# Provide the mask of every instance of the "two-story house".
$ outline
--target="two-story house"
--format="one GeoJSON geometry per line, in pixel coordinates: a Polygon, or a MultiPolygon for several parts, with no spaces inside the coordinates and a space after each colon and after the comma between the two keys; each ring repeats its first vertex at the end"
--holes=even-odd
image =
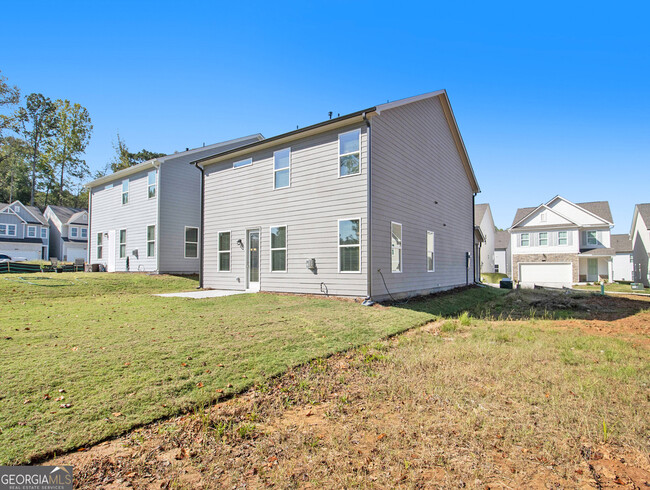
{"type": "Polygon", "coordinates": [[[55,257],[61,261],[73,262],[77,259],[87,260],[88,228],[88,214],[87,210],[79,208],[72,208],[60,206],[48,205],[43,214],[50,226],[50,244],[49,257],[55,257]]]}
{"type": "Polygon", "coordinates": [[[199,273],[199,251],[201,204],[201,172],[194,166],[188,165],[191,160],[216,154],[263,139],[262,135],[256,134],[153,159],[97,179],[86,185],[89,190],[89,263],[103,265],[106,271],[144,271],[166,273],[190,274],[199,273]]]}
{"type": "Polygon", "coordinates": [[[47,260],[49,251],[49,225],[40,210],[36,207],[23,205],[19,200],[9,204],[0,204],[0,254],[4,254],[14,258],[29,260],[47,260]]]}
{"type": "Polygon", "coordinates": [[[573,284],[581,282],[612,281],[612,259],[615,252],[611,247],[610,232],[613,225],[609,203],[604,201],[581,203],[574,203],[560,196],[556,196],[546,203],[538,206],[518,209],[510,229],[511,237],[512,269],[513,279],[525,285],[537,285],[553,287],[569,287],[573,284]]]}
{"type": "Polygon", "coordinates": [[[511,264],[510,233],[507,231],[501,230],[495,232],[495,237],[494,239],[495,243],[494,247],[495,251],[494,268],[494,273],[501,273],[510,276],[511,274],[511,264]]]}
{"type": "Polygon", "coordinates": [[[475,226],[478,226],[485,240],[481,244],[479,254],[480,257],[479,268],[480,273],[490,273],[494,272],[495,264],[495,227],[489,203],[475,204],[475,216],[474,220],[475,226]]]}
{"type": "Polygon", "coordinates": [[[197,161],[204,170],[204,216],[201,284],[206,288],[322,294],[388,299],[440,291],[473,282],[474,196],[480,190],[445,91],[438,91],[361,110],[197,161]]]}
{"type": "Polygon", "coordinates": [[[633,282],[643,283],[645,287],[650,287],[650,203],[643,203],[635,206],[630,234],[632,240],[633,256],[633,282]]]}

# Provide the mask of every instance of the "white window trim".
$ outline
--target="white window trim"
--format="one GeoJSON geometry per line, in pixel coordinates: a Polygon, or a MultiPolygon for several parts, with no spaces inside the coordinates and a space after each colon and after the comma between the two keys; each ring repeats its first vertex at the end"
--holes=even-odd
{"type": "Polygon", "coordinates": [[[285,223],[284,225],[275,225],[269,227],[269,260],[270,258],[269,267],[269,271],[273,273],[288,273],[288,227],[285,223]],[[285,247],[272,248],[272,228],[280,228],[285,227],[285,247]],[[276,250],[285,250],[285,266],[284,270],[272,270],[272,252],[276,250]]]}
{"type": "Polygon", "coordinates": [[[427,268],[427,272],[435,272],[435,232],[428,230],[427,229],[426,236],[426,254],[427,268]],[[428,247],[428,238],[429,234],[433,235],[433,250],[431,251],[433,256],[433,268],[429,270],[428,261],[429,250],[428,247]]]}
{"type": "Polygon", "coordinates": [[[539,232],[538,235],[539,245],[540,247],[544,247],[549,245],[549,237],[548,232],[539,232]],[[542,234],[543,234],[547,235],[545,237],[546,243],[544,244],[542,244],[542,234]]]}
{"type": "Polygon", "coordinates": [[[145,241],[146,245],[145,254],[147,258],[152,258],[156,256],[156,235],[157,231],[155,222],[154,224],[147,225],[145,231],[145,241]],[[148,230],[152,225],[154,228],[154,238],[153,240],[149,240],[148,235],[148,230]],[[150,243],[153,242],[154,246],[154,251],[153,255],[149,255],[149,243],[150,243]]]}
{"type": "Polygon", "coordinates": [[[401,223],[397,222],[391,221],[390,230],[389,229],[390,237],[390,242],[391,250],[390,248],[391,256],[390,254],[391,268],[391,273],[395,273],[395,274],[403,272],[403,261],[404,257],[403,252],[403,227],[401,223]],[[400,270],[393,270],[392,267],[392,228],[394,224],[399,225],[400,227],[400,243],[399,247],[400,253],[400,270]]]}
{"type": "Polygon", "coordinates": [[[530,247],[531,239],[531,234],[527,232],[525,233],[520,233],[519,246],[522,247],[530,247]],[[528,244],[526,245],[523,244],[523,236],[525,235],[527,236],[528,244]]]}
{"type": "Polygon", "coordinates": [[[199,243],[200,239],[200,228],[195,226],[185,226],[184,229],[184,258],[187,259],[193,260],[194,259],[198,259],[200,255],[199,243]],[[197,247],[197,256],[195,257],[187,257],[186,252],[187,248],[186,247],[187,243],[196,243],[197,247]],[[197,242],[188,242],[187,239],[187,229],[189,228],[198,230],[197,231],[197,242]]]}
{"type": "Polygon", "coordinates": [[[40,235],[41,239],[47,239],[48,237],[48,228],[42,226],[40,235]]]}
{"type": "Polygon", "coordinates": [[[336,234],[337,248],[337,263],[338,273],[345,274],[362,274],[362,256],[361,252],[362,248],[362,222],[360,217],[352,217],[350,218],[346,218],[338,219],[337,224],[336,234]],[[340,221],[350,221],[353,220],[359,220],[359,245],[340,245],[340,221]],[[341,268],[340,255],[340,251],[341,247],[359,247],[359,271],[342,271],[341,268]]]}
{"type": "Polygon", "coordinates": [[[338,171],[338,178],[344,178],[357,176],[362,174],[361,151],[361,127],[356,129],[352,130],[341,133],[339,133],[337,137],[338,153],[337,161],[338,171]],[[350,133],[357,132],[358,130],[359,136],[359,151],[358,149],[359,157],[359,172],[352,174],[345,175],[341,175],[341,157],[353,154],[358,152],[349,152],[341,155],[341,151],[340,142],[341,136],[350,133]]]}
{"type": "Polygon", "coordinates": [[[88,239],[88,233],[87,228],[83,227],[80,227],[79,230],[79,237],[83,239],[84,238],[88,239]],[[84,236],[84,231],[86,234],[86,236],[84,236]]]}
{"type": "Polygon", "coordinates": [[[561,247],[568,246],[569,240],[568,241],[569,235],[569,231],[558,231],[557,242],[558,246],[563,246],[561,247]],[[560,242],[562,238],[560,237],[560,233],[565,233],[566,235],[564,239],[566,240],[566,243],[563,244],[560,242]]]}
{"type": "Polygon", "coordinates": [[[253,160],[251,156],[250,158],[242,159],[243,160],[234,161],[232,165],[234,170],[235,169],[250,166],[253,164],[253,160]],[[241,165],[236,165],[241,163],[243,162],[248,162],[241,165]]]}
{"type": "Polygon", "coordinates": [[[586,244],[589,245],[598,245],[598,239],[597,230],[587,230],[586,233],[586,244]],[[594,234],[593,238],[594,242],[590,242],[590,233],[594,233],[594,234]]]}
{"type": "Polygon", "coordinates": [[[147,185],[147,198],[149,199],[153,199],[157,197],[157,179],[158,173],[156,170],[152,170],[148,172],[147,177],[148,184],[147,185]],[[154,183],[152,184],[149,183],[149,175],[153,173],[154,175],[154,183]],[[154,195],[152,196],[150,195],[150,191],[151,187],[154,187],[154,195]]]}
{"type": "Polygon", "coordinates": [[[128,205],[129,201],[130,180],[127,178],[122,181],[121,196],[121,200],[122,205],[128,205]],[[127,187],[126,191],[124,191],[124,184],[126,181],[127,187]],[[124,196],[126,193],[127,199],[125,203],[124,201],[124,196]]]}
{"type": "Polygon", "coordinates": [[[37,233],[36,226],[32,225],[28,225],[30,226],[27,226],[27,235],[25,235],[29,238],[36,238],[38,237],[37,233]],[[33,235],[30,234],[30,230],[33,230],[33,235]]]}
{"type": "Polygon", "coordinates": [[[272,160],[273,170],[273,183],[272,181],[273,190],[277,190],[286,189],[291,187],[292,177],[292,151],[291,147],[287,147],[274,151],[272,160]],[[289,150],[289,165],[287,168],[277,169],[275,167],[275,157],[276,153],[280,152],[289,150]],[[275,184],[276,177],[276,173],[284,170],[288,170],[289,176],[289,182],[287,186],[280,187],[276,187],[275,184]]]}
{"type": "Polygon", "coordinates": [[[126,229],[121,229],[119,230],[118,231],[118,258],[123,259],[127,258],[128,256],[128,250],[127,245],[128,237],[128,233],[126,229]],[[125,247],[125,254],[122,258],[121,253],[121,247],[123,243],[125,247]],[[121,232],[124,231],[125,233],[125,241],[121,243],[121,232]]]}
{"type": "Polygon", "coordinates": [[[72,238],[78,238],[79,236],[79,230],[77,226],[73,227],[71,226],[69,230],[69,236],[72,238]],[[73,230],[74,230],[76,234],[73,235],[73,230]]]}
{"type": "Polygon", "coordinates": [[[233,239],[231,230],[221,230],[217,232],[217,272],[232,272],[232,239],[233,239]],[[220,247],[220,234],[224,233],[229,233],[230,238],[229,241],[229,248],[226,250],[222,250],[218,247],[220,247]],[[220,257],[221,253],[229,253],[229,266],[228,270],[221,269],[221,262],[220,257]]]}
{"type": "Polygon", "coordinates": [[[103,241],[103,233],[97,233],[96,250],[96,260],[98,260],[103,259],[103,246],[104,248],[103,241]],[[100,236],[101,238],[101,244],[100,241],[100,236]]]}

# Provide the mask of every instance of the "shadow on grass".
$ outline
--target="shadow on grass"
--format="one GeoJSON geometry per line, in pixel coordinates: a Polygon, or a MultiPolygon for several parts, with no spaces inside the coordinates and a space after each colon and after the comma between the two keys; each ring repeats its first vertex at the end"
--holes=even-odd
{"type": "Polygon", "coordinates": [[[574,319],[592,319],[610,321],[633,316],[641,311],[650,309],[650,301],[643,298],[636,299],[603,295],[590,292],[573,290],[525,289],[508,291],[492,288],[471,287],[413,299],[405,303],[393,303],[392,306],[444,317],[456,317],[465,311],[474,317],[489,320],[526,319],[544,319],[551,320],[574,319]]]}

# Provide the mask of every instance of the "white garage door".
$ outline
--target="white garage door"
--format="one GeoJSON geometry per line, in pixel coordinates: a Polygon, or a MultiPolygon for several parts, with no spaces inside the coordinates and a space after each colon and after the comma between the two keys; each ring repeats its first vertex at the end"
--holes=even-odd
{"type": "Polygon", "coordinates": [[[69,248],[67,249],[66,260],[69,262],[73,262],[78,258],[86,260],[86,250],[77,248],[69,248]]]}
{"type": "Polygon", "coordinates": [[[572,265],[561,263],[537,263],[533,264],[520,264],[520,282],[525,285],[533,285],[553,287],[570,287],[572,284],[572,265]]]}
{"type": "Polygon", "coordinates": [[[16,247],[0,247],[0,254],[4,254],[9,256],[13,258],[29,260],[40,260],[41,258],[40,251],[36,250],[26,250],[16,249],[16,247]]]}

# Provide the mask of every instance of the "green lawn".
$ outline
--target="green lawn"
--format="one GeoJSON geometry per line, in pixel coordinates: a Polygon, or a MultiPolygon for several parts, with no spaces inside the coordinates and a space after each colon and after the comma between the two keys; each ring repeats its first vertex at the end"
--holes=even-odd
{"type": "MultiPolygon", "coordinates": [[[[637,293],[644,294],[650,294],[650,288],[645,288],[641,291],[637,290],[632,290],[630,284],[611,283],[613,284],[605,284],[605,290],[611,292],[637,293]]],[[[600,285],[595,286],[593,285],[585,285],[583,286],[574,286],[574,289],[582,289],[596,291],[600,291],[600,285]]]]}
{"type": "Polygon", "coordinates": [[[16,464],[97,442],[154,420],[203,405],[285,371],[287,367],[381,338],[430,321],[435,315],[456,315],[503,293],[490,288],[472,290],[428,300],[426,308],[369,308],[353,302],[285,295],[257,294],[198,300],[154,297],[152,293],[196,289],[196,280],[171,276],[150,276],[139,274],[81,274],[0,275],[0,340],[4,352],[0,364],[0,464],[16,464]]]}

